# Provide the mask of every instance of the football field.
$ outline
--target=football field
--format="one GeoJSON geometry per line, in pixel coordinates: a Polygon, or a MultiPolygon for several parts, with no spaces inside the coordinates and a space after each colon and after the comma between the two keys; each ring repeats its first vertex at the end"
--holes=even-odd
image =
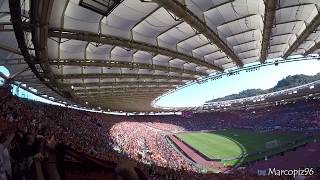
{"type": "Polygon", "coordinates": [[[288,149],[296,147],[310,140],[311,139],[302,134],[283,133],[256,132],[249,130],[229,129],[227,130],[222,130],[211,132],[189,132],[176,134],[176,136],[194,149],[198,151],[208,158],[213,159],[218,159],[226,166],[233,166],[254,160],[263,158],[266,156],[282,152],[288,149]]]}

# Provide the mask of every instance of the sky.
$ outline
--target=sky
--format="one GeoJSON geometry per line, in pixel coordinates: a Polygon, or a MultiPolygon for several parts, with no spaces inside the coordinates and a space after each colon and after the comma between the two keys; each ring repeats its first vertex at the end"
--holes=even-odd
{"type": "Polygon", "coordinates": [[[161,98],[156,104],[156,105],[164,107],[180,107],[197,106],[202,104],[206,101],[215,98],[223,97],[231,94],[238,93],[243,90],[254,88],[268,89],[276,85],[278,81],[290,75],[301,74],[310,75],[314,75],[320,72],[320,60],[309,60],[307,61],[289,62],[275,66],[273,65],[264,67],[260,67],[260,70],[249,72],[241,71],[240,74],[232,76],[223,76],[223,78],[214,81],[210,81],[210,80],[206,83],[201,84],[197,84],[184,88],[161,98]]]}
{"type": "MultiPolygon", "coordinates": [[[[309,60],[307,61],[290,62],[274,66],[274,65],[263,67],[256,71],[249,72],[241,71],[240,74],[232,76],[223,76],[223,78],[213,81],[209,80],[208,82],[201,84],[196,84],[182,89],[161,98],[156,104],[156,105],[164,107],[180,107],[197,106],[202,104],[206,101],[213,99],[240,92],[240,91],[248,89],[255,88],[267,89],[275,86],[278,81],[290,75],[300,74],[313,75],[317,74],[320,70],[320,60],[309,60]]],[[[14,94],[18,94],[18,96],[27,98],[48,103],[54,103],[48,100],[41,97],[38,97],[22,89],[17,90],[16,86],[14,89],[14,94]]],[[[0,72],[3,72],[7,76],[11,73],[4,67],[0,65],[0,72]]]]}
{"type": "MultiPolygon", "coordinates": [[[[14,85],[13,88],[13,94],[23,98],[26,98],[39,101],[46,103],[58,105],[61,105],[58,103],[56,103],[47,99],[37,96],[23,89],[19,88],[16,88],[18,87],[14,85]]],[[[1,71],[4,75],[8,77],[10,74],[9,70],[3,66],[0,66],[0,73],[1,71]]],[[[0,86],[3,82],[3,78],[0,77],[0,86]]]]}

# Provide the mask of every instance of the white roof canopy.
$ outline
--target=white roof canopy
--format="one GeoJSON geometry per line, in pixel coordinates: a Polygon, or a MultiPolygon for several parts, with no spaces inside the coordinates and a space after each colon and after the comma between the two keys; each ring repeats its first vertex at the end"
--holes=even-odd
{"type": "MultiPolygon", "coordinates": [[[[262,63],[267,59],[281,57],[286,58],[291,55],[319,52],[320,30],[320,16],[319,12],[320,0],[214,0],[156,0],[149,2],[144,2],[137,0],[109,1],[115,6],[110,7],[106,4],[100,4],[93,0],[50,0],[42,2],[39,12],[29,1],[0,0],[0,63],[10,69],[12,75],[29,67],[30,69],[13,78],[35,88],[42,94],[47,94],[56,98],[80,103],[87,102],[92,106],[115,110],[136,111],[158,111],[149,104],[156,97],[189,81],[237,66],[241,67],[246,64],[258,61],[262,63]],[[39,26],[35,25],[27,27],[36,16],[40,24],[48,24],[48,26],[39,26]],[[18,28],[12,19],[23,21],[28,25],[18,28]],[[9,8],[9,2],[21,4],[20,6],[9,8]],[[13,8],[20,8],[20,17],[13,8]],[[25,39],[17,38],[19,34],[24,34],[25,39]],[[22,45],[26,46],[27,51],[21,49],[22,45]],[[26,59],[26,53],[31,57],[26,59]]],[[[41,0],[33,0],[34,6],[41,0]]]]}

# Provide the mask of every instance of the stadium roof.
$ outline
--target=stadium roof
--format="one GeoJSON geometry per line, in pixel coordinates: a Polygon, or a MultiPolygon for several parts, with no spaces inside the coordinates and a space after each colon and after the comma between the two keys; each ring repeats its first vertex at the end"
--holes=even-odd
{"type": "Polygon", "coordinates": [[[156,97],[185,83],[213,73],[217,73],[236,66],[240,68],[246,64],[258,61],[264,63],[266,59],[281,57],[286,58],[291,55],[315,53],[320,53],[320,0],[198,0],[63,0],[0,0],[0,65],[6,66],[11,72],[11,78],[36,89],[40,93],[62,100],[67,100],[84,105],[89,105],[106,109],[128,111],[159,111],[149,105],[156,97]]]}

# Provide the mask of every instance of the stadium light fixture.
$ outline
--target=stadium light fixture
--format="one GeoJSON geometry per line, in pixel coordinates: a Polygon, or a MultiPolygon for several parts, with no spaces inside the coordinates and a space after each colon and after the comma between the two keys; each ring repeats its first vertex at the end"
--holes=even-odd
{"type": "Polygon", "coordinates": [[[104,16],[108,16],[123,0],[80,0],[79,5],[83,7],[91,10],[104,16]]]}

